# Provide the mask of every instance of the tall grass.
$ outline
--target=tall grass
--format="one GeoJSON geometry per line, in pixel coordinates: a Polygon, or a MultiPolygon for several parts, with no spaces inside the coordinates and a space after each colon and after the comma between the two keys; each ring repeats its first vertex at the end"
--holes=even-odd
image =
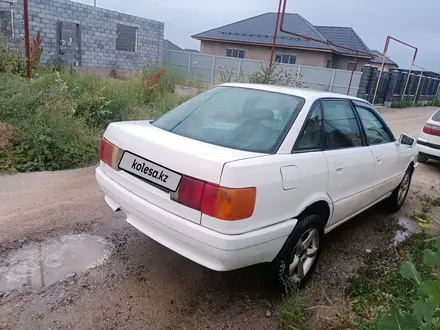
{"type": "Polygon", "coordinates": [[[0,171],[34,171],[67,169],[87,165],[97,160],[99,139],[109,123],[116,121],[153,119],[186,100],[173,94],[174,84],[178,83],[177,77],[167,70],[156,87],[151,89],[145,87],[141,80],[142,75],[150,75],[155,67],[136,76],[122,79],[98,77],[49,71],[42,71],[30,82],[21,76],[0,72],[0,127],[7,127],[8,135],[0,145],[0,171]]]}

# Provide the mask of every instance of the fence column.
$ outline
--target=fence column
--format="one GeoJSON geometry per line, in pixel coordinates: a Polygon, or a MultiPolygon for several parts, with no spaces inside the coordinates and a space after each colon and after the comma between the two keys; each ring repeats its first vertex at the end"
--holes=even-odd
{"type": "Polygon", "coordinates": [[[191,52],[187,53],[189,54],[188,61],[188,79],[191,79],[191,52]]]}
{"type": "Polygon", "coordinates": [[[359,87],[357,94],[357,96],[364,99],[368,99],[368,88],[372,73],[374,68],[373,67],[369,65],[365,65],[364,68],[362,75],[360,80],[359,87]]]}
{"type": "Polygon", "coordinates": [[[329,91],[330,92],[332,92],[332,90],[334,82],[336,71],[336,69],[334,69],[333,72],[332,77],[330,82],[329,91]]]}
{"type": "Polygon", "coordinates": [[[437,79],[437,93],[435,93],[435,97],[434,99],[435,101],[440,97],[438,97],[440,94],[439,95],[440,89],[440,79],[437,79]]]}
{"type": "Polygon", "coordinates": [[[211,85],[215,84],[214,83],[214,79],[215,67],[216,57],[214,54],[212,64],[211,80],[211,85]]]}
{"type": "Polygon", "coordinates": [[[418,101],[421,94],[421,88],[420,88],[423,84],[422,85],[423,75],[423,70],[420,74],[417,85],[416,90],[413,101],[413,107],[415,106],[418,101]]]}
{"type": "Polygon", "coordinates": [[[238,73],[236,81],[238,82],[240,78],[241,74],[242,61],[241,57],[239,60],[238,69],[238,73]]]}
{"type": "MultiPolygon", "coordinates": [[[[378,68],[372,66],[371,71],[370,81],[367,87],[367,93],[366,91],[367,95],[368,93],[367,100],[373,104],[374,104],[375,100],[373,100],[374,94],[374,92],[379,76],[380,73],[378,68]]],[[[376,98],[377,100],[377,96],[376,94],[376,98]]]]}
{"type": "Polygon", "coordinates": [[[390,79],[387,91],[385,97],[384,102],[385,106],[390,107],[393,101],[393,98],[394,94],[397,84],[398,78],[400,73],[397,71],[390,70],[390,79]]]}
{"type": "Polygon", "coordinates": [[[296,74],[297,75],[295,85],[294,87],[299,87],[301,72],[301,70],[302,66],[299,66],[296,74]]]}

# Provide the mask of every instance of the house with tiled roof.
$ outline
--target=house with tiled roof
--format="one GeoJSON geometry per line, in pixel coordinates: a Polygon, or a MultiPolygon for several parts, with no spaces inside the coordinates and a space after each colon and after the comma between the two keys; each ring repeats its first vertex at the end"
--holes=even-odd
{"type": "Polygon", "coordinates": [[[163,46],[164,50],[179,51],[183,51],[183,49],[178,46],[174,43],[167,39],[164,39],[164,41],[163,46]]]}
{"type": "MultiPolygon", "coordinates": [[[[193,38],[201,41],[200,52],[207,54],[265,61],[270,59],[272,45],[277,13],[266,13],[193,35],[193,38]]],[[[276,51],[275,60],[282,63],[347,70],[353,70],[356,53],[339,47],[304,38],[301,38],[279,31],[276,40],[276,51]]],[[[374,58],[374,55],[368,56],[364,52],[370,53],[369,49],[359,36],[351,27],[315,26],[300,15],[295,13],[286,13],[284,21],[284,29],[316,39],[333,43],[358,50],[363,53],[358,53],[358,64],[356,69],[360,71],[364,65],[374,58]]]]}
{"type": "MultiPolygon", "coordinates": [[[[382,63],[383,59],[383,54],[377,50],[371,50],[372,54],[376,57],[374,59],[370,61],[369,65],[379,68],[381,68],[382,63]]],[[[397,69],[398,67],[397,63],[393,61],[388,57],[385,57],[384,67],[384,71],[387,72],[391,69],[397,69]]]]}

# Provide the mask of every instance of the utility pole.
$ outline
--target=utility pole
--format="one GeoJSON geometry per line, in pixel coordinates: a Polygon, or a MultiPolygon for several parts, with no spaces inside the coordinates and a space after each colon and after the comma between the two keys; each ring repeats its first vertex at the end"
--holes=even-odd
{"type": "Polygon", "coordinates": [[[25,39],[25,45],[26,65],[26,71],[27,79],[30,80],[31,78],[31,68],[30,51],[29,30],[28,6],[28,0],[24,0],[24,27],[25,31],[24,35],[25,39]]]}

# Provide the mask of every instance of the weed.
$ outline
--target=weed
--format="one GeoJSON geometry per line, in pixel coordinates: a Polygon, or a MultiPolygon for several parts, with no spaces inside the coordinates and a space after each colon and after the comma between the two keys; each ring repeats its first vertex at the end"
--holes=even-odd
{"type": "Polygon", "coordinates": [[[326,305],[320,305],[307,308],[312,311],[313,316],[309,322],[310,324],[309,329],[324,330],[353,330],[358,329],[358,325],[355,321],[355,316],[351,310],[351,304],[349,300],[345,298],[333,298],[331,301],[325,294],[328,304],[326,305]]]}
{"type": "Polygon", "coordinates": [[[119,78],[119,77],[118,73],[115,67],[112,67],[112,68],[109,73],[109,77],[112,78],[119,78]]]}
{"type": "Polygon", "coordinates": [[[374,323],[376,319],[390,310],[391,306],[395,306],[400,310],[406,311],[410,310],[412,305],[417,298],[417,284],[410,280],[401,276],[399,271],[400,265],[410,255],[420,274],[425,278],[432,278],[431,268],[423,263],[423,255],[422,251],[433,246],[432,240],[427,240],[428,236],[424,233],[414,233],[407,240],[401,243],[396,247],[390,247],[384,250],[373,249],[366,257],[363,264],[358,271],[357,275],[349,279],[346,293],[352,300],[352,308],[358,318],[359,327],[364,329],[375,328],[374,323]]]}
{"type": "Polygon", "coordinates": [[[31,68],[34,73],[38,71],[43,50],[41,46],[41,40],[40,31],[38,31],[36,36],[34,37],[30,46],[30,54],[31,68]]]}
{"type": "Polygon", "coordinates": [[[435,101],[430,101],[424,104],[424,106],[431,106],[440,107],[440,100],[433,100],[435,101]]]}
{"type": "Polygon", "coordinates": [[[425,216],[426,217],[415,216],[414,219],[421,227],[425,227],[425,228],[429,227],[432,223],[432,221],[433,221],[431,217],[425,216]]]}
{"type": "Polygon", "coordinates": [[[281,321],[283,328],[290,329],[305,329],[309,316],[309,311],[307,308],[307,302],[305,297],[303,293],[299,292],[295,292],[285,296],[279,310],[280,311],[281,321]]]}
{"type": "MultiPolygon", "coordinates": [[[[419,272],[418,268],[408,254],[408,260],[402,263],[399,270],[402,278],[413,281],[417,287],[417,296],[409,311],[402,310],[396,305],[392,306],[390,315],[383,317],[381,316],[377,318],[378,330],[386,329],[394,330],[407,329],[437,329],[440,322],[440,316],[438,312],[440,305],[440,280],[435,277],[428,278],[424,276],[419,272]]],[[[440,238],[435,241],[435,250],[427,249],[423,250],[423,265],[434,268],[440,267],[440,238]]]]}
{"type": "Polygon", "coordinates": [[[425,202],[434,207],[440,207],[440,197],[432,198],[430,197],[426,197],[425,202]]]}
{"type": "Polygon", "coordinates": [[[408,100],[403,100],[401,101],[396,101],[392,102],[391,107],[392,108],[403,108],[412,107],[412,101],[408,100]]]}

